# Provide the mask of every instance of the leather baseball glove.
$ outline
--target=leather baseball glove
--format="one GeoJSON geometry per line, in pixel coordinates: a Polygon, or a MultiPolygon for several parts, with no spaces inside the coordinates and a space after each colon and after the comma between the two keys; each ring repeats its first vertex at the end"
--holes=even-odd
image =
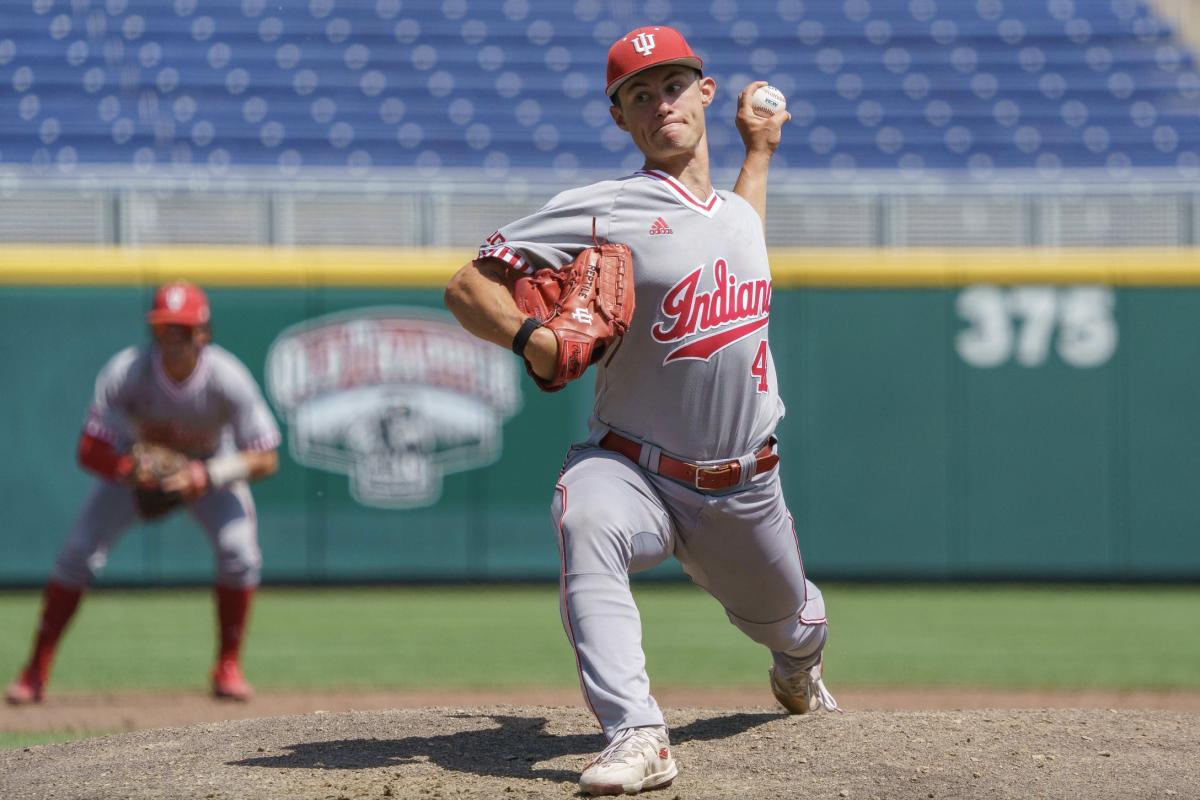
{"type": "Polygon", "coordinates": [[[632,250],[625,244],[605,243],[586,248],[568,267],[561,270],[540,269],[534,275],[518,278],[512,294],[520,310],[553,332],[558,342],[558,362],[555,374],[549,381],[535,375],[526,361],[527,370],[541,389],[550,392],[561,390],[569,381],[579,378],[590,365],[600,360],[626,332],[634,314],[635,302],[632,250]]]}
{"type": "Polygon", "coordinates": [[[182,493],[165,491],[162,487],[162,480],[188,468],[190,459],[184,454],[162,445],[152,443],[138,442],[133,445],[130,452],[133,459],[133,468],[130,474],[130,479],[134,486],[136,506],[139,516],[145,519],[154,519],[165,515],[183,502],[182,493]]]}

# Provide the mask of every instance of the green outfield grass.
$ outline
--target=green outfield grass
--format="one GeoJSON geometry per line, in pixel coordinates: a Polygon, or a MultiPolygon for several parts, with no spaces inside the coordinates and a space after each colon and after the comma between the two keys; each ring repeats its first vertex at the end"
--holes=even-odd
{"type": "MultiPolygon", "coordinates": [[[[955,686],[1081,689],[1200,689],[1200,589],[1181,587],[911,587],[829,585],[825,590],[831,624],[827,661],[830,686],[955,686]]],[[[260,592],[246,648],[247,673],[260,689],[354,687],[372,688],[577,686],[574,662],[559,621],[556,589],[552,586],[442,588],[267,589],[260,592]]],[[[88,596],[60,651],[52,681],[57,690],[203,689],[213,650],[213,610],[208,591],[100,591],[88,596]]],[[[692,585],[639,584],[635,590],[643,615],[645,649],[655,686],[757,686],[762,682],[768,655],[729,624],[718,604],[692,585]]],[[[39,598],[36,592],[0,592],[1,680],[17,672],[33,629],[39,598]]]]}
{"type": "Polygon", "coordinates": [[[28,747],[38,745],[81,740],[83,739],[106,735],[106,731],[13,732],[0,731],[0,749],[28,747]]]}

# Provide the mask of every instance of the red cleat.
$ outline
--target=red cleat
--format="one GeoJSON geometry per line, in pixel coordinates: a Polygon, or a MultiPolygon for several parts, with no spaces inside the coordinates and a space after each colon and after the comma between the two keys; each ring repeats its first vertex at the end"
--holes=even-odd
{"type": "Polygon", "coordinates": [[[6,702],[12,705],[25,705],[38,703],[42,701],[44,693],[44,682],[37,680],[25,670],[8,688],[5,695],[6,702]]]}
{"type": "Polygon", "coordinates": [[[212,690],[214,697],[242,702],[250,700],[254,694],[254,690],[245,679],[237,661],[229,660],[221,660],[214,668],[212,674],[212,690]]]}

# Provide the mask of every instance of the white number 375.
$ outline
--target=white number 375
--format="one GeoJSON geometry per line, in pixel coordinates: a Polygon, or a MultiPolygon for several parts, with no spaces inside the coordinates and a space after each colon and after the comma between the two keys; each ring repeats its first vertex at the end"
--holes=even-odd
{"type": "Polygon", "coordinates": [[[980,285],[964,289],[956,298],[956,312],[969,326],[958,333],[955,342],[956,351],[968,364],[983,368],[999,367],[1013,359],[1021,366],[1032,367],[1046,363],[1053,346],[1064,363],[1077,368],[1097,367],[1107,362],[1116,351],[1119,331],[1113,315],[1115,300],[1112,288],[1101,286],[1060,287],[1040,286],[1003,287],[980,285]]]}

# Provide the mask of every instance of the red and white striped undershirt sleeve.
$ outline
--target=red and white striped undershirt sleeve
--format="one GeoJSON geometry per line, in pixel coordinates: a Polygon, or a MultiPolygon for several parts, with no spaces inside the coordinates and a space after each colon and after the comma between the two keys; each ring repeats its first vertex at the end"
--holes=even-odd
{"type": "Polygon", "coordinates": [[[512,268],[528,275],[533,273],[534,271],[524,256],[518,251],[504,244],[489,245],[480,246],[478,258],[494,258],[502,261],[512,268]]]}

